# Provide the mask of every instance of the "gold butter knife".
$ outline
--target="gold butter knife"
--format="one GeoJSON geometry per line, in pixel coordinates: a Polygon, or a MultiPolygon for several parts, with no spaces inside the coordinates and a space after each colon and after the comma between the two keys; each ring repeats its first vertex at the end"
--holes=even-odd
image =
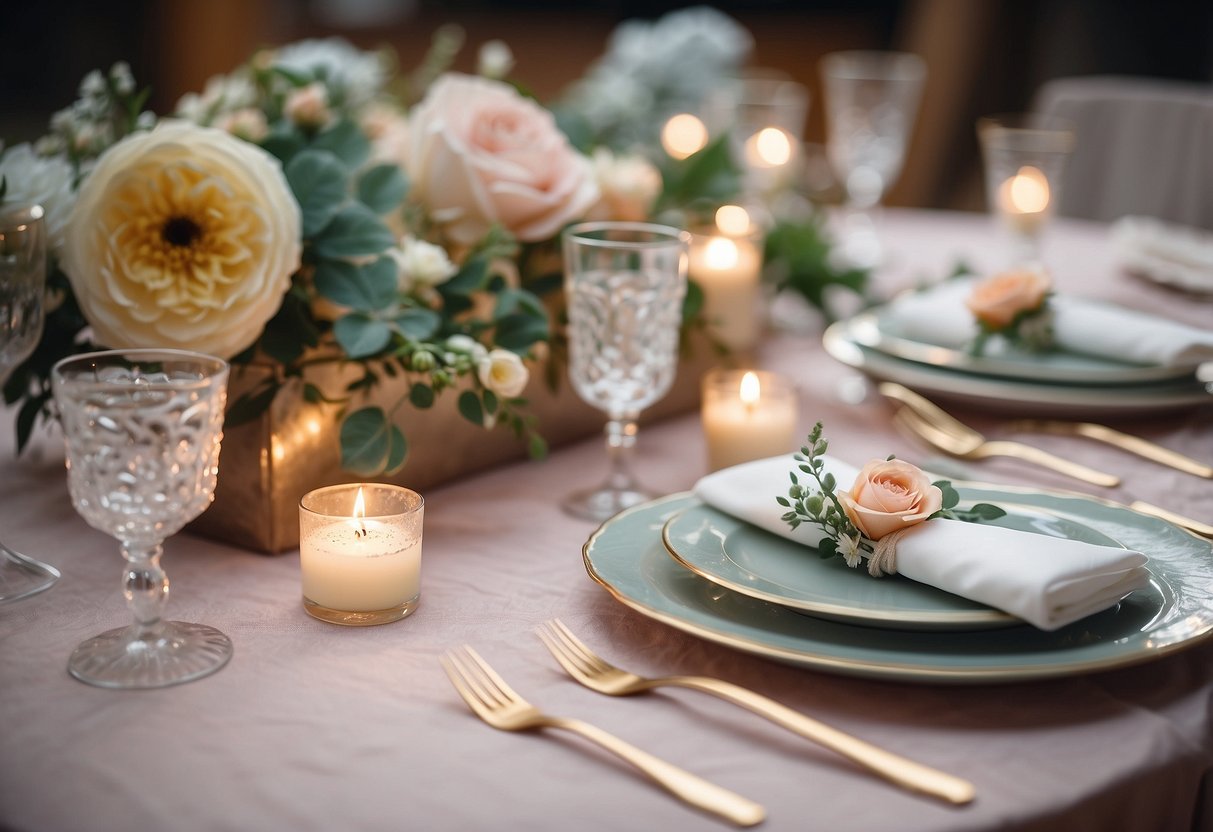
{"type": "Polygon", "coordinates": [[[1084,422],[1070,422],[1051,420],[1019,420],[1008,425],[1008,429],[1016,432],[1043,433],[1062,435],[1077,435],[1105,443],[1153,461],[1196,476],[1213,479],[1213,465],[1206,464],[1185,455],[1142,438],[1121,432],[1100,424],[1084,422]]]}
{"type": "Polygon", "coordinates": [[[1198,535],[1213,539],[1213,525],[1192,519],[1142,501],[1135,501],[1128,507],[1141,513],[1154,516],[1186,529],[1198,535]]]}

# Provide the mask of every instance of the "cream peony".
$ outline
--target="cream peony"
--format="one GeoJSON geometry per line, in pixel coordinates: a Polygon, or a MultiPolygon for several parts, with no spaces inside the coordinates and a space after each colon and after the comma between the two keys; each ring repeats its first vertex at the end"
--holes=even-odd
{"type": "Polygon", "coordinates": [[[639,155],[616,155],[606,148],[599,148],[594,151],[592,162],[596,180],[602,195],[601,200],[591,213],[592,218],[598,219],[635,222],[647,219],[663,187],[662,174],[651,162],[639,155]]]}
{"type": "Polygon", "coordinates": [[[900,460],[872,460],[862,468],[849,492],[841,492],[836,495],[848,518],[864,536],[871,540],[877,540],[892,532],[907,528],[923,521],[942,507],[942,493],[918,467],[900,460]]]}
{"type": "Polygon", "coordinates": [[[575,151],[556,125],[552,114],[504,83],[450,72],[434,82],[426,98],[409,114],[410,147],[406,161],[414,198],[422,202],[453,243],[469,246],[477,241],[497,222],[523,241],[538,241],[554,237],[565,224],[580,217],[598,201],[599,193],[588,159],[575,151]]]}
{"type": "Polygon", "coordinates": [[[1040,309],[1044,303],[1052,285],[1048,276],[1038,271],[1024,269],[996,274],[976,283],[965,303],[975,317],[991,329],[1004,329],[1012,325],[1018,315],[1040,309]]]}
{"type": "Polygon", "coordinates": [[[257,147],[218,130],[169,119],[150,132],[131,135],[105,152],[81,187],[68,225],[63,262],[79,304],[99,343],[115,348],[152,347],[192,349],[229,359],[254,343],[277,310],[301,259],[300,211],[277,161],[257,147]]]}
{"type": "Polygon", "coordinates": [[[501,349],[493,349],[478,363],[477,372],[481,383],[489,390],[505,398],[512,398],[521,394],[527,383],[529,376],[529,371],[519,356],[507,350],[501,349]]]}
{"type": "Polygon", "coordinates": [[[458,271],[458,267],[451,261],[444,248],[408,235],[401,239],[399,247],[388,250],[387,254],[397,265],[397,284],[399,289],[404,292],[431,288],[446,282],[458,271]]]}

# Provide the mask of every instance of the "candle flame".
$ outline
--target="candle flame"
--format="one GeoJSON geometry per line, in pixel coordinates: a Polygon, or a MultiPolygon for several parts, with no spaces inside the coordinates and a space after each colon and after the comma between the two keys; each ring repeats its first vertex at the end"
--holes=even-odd
{"type": "Polygon", "coordinates": [[[661,139],[663,147],[670,156],[676,159],[684,159],[704,148],[708,141],[708,131],[700,119],[690,113],[683,113],[671,117],[663,128],[661,139]]]}
{"type": "Polygon", "coordinates": [[[721,270],[735,267],[739,260],[739,254],[737,246],[732,240],[722,237],[713,237],[708,243],[705,250],[705,263],[709,268],[721,270]]]}
{"type": "Polygon", "coordinates": [[[717,226],[722,233],[731,236],[744,236],[749,232],[750,220],[748,213],[742,206],[734,205],[723,205],[716,211],[715,218],[717,226]]]}
{"type": "Polygon", "coordinates": [[[355,531],[355,537],[360,538],[365,537],[367,533],[365,525],[363,521],[366,515],[364,498],[362,486],[359,486],[356,496],[353,512],[353,519],[358,520],[358,527],[355,531]]]}
{"type": "Polygon", "coordinates": [[[1050,190],[1047,178],[1041,170],[1033,166],[1024,166],[1012,177],[1004,183],[1005,199],[1011,210],[1021,213],[1041,213],[1048,207],[1050,200],[1050,190]]]}
{"type": "Polygon", "coordinates": [[[741,401],[748,407],[752,407],[756,404],[760,397],[761,390],[758,376],[753,371],[747,371],[743,376],[740,385],[739,393],[741,401]]]}
{"type": "Polygon", "coordinates": [[[751,136],[746,143],[746,155],[753,165],[763,167],[779,167],[785,165],[791,160],[793,149],[792,140],[784,130],[776,127],[766,127],[751,136]]]}

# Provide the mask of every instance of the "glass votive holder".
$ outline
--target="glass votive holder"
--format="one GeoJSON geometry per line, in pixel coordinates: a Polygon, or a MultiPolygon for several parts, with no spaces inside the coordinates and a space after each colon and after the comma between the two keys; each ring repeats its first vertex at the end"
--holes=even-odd
{"type": "Polygon", "coordinates": [[[1010,237],[1010,267],[1040,261],[1040,237],[1059,200],[1065,164],[1074,147],[1075,131],[1071,122],[1061,118],[1039,114],[1013,114],[986,117],[978,120],[977,129],[984,164],[986,191],[990,211],[1010,237]]]}
{"type": "Polygon", "coordinates": [[[701,420],[706,442],[708,470],[714,471],[749,461],[794,452],[799,446],[797,434],[798,406],[795,388],[789,380],[771,372],[756,370],[733,370],[718,368],[710,371],[703,377],[701,420]]]}
{"type": "Polygon", "coordinates": [[[801,167],[801,146],[810,103],[810,93],[805,85],[776,70],[756,68],[726,82],[708,96],[704,106],[704,121],[713,135],[728,133],[734,156],[744,173],[746,191],[750,193],[768,193],[791,184],[801,167]]]}
{"type": "Polygon", "coordinates": [[[732,351],[744,352],[753,349],[760,340],[765,322],[763,307],[762,277],[764,233],[741,206],[729,205],[718,209],[714,223],[709,226],[693,228],[688,261],[688,277],[702,289],[704,296],[702,314],[711,337],[732,351]]]}
{"type": "Polygon", "coordinates": [[[419,603],[424,501],[420,494],[396,485],[372,483],[327,486],[307,493],[300,502],[300,560],[304,608],[309,615],[327,622],[353,626],[368,626],[396,621],[412,613],[419,603]]]}

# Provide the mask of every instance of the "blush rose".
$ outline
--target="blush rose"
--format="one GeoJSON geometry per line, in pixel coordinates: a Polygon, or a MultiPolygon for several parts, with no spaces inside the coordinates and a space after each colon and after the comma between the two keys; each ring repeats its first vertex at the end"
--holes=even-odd
{"type": "Polygon", "coordinates": [[[877,540],[893,532],[907,528],[923,521],[942,507],[942,493],[939,487],[933,485],[923,471],[910,463],[895,459],[871,461],[862,468],[850,490],[838,493],[838,499],[848,518],[863,535],[871,540],[877,540]]]}
{"type": "Polygon", "coordinates": [[[1019,314],[1040,310],[1052,286],[1048,276],[1038,271],[1025,269],[996,274],[976,283],[966,301],[966,305],[977,319],[991,329],[1000,330],[1011,326],[1019,314]]]}

